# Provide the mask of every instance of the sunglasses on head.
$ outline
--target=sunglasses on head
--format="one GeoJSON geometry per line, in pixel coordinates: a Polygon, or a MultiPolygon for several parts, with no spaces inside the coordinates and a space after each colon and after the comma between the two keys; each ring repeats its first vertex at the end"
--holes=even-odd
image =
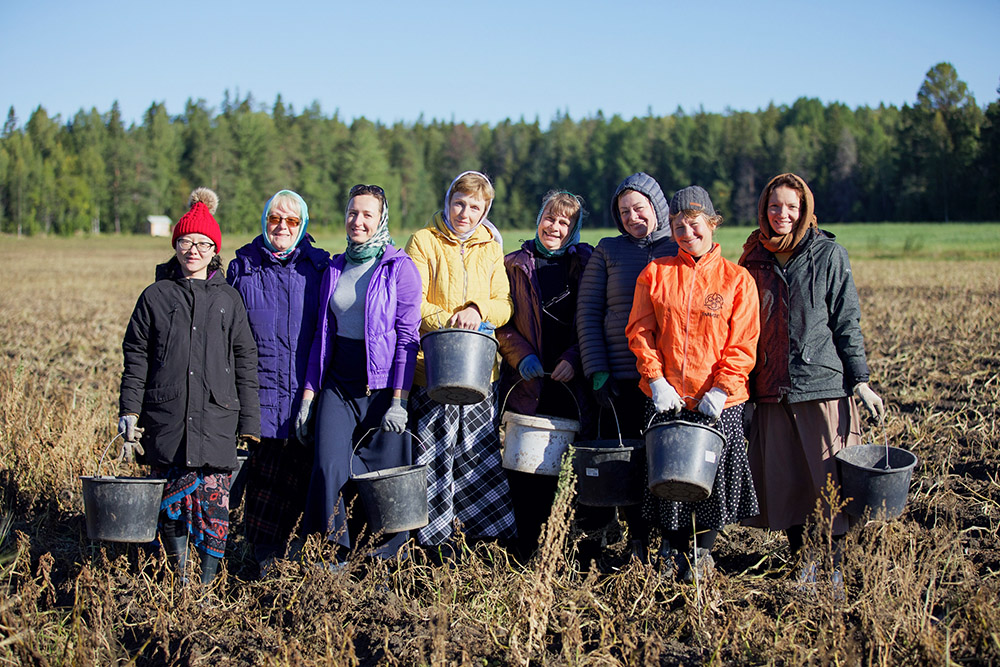
{"type": "Polygon", "coordinates": [[[375,196],[383,200],[385,199],[385,192],[380,186],[374,185],[359,184],[352,187],[349,192],[349,197],[354,197],[358,195],[370,195],[375,196]]]}
{"type": "Polygon", "coordinates": [[[277,226],[284,220],[289,228],[297,228],[301,223],[300,218],[293,216],[281,216],[272,213],[268,216],[267,220],[269,224],[277,226]]]}

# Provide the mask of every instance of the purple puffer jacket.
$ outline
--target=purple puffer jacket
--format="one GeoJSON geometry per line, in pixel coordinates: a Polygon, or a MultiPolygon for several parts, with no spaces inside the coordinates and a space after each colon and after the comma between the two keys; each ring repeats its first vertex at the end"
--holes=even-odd
{"type": "MultiPolygon", "coordinates": [[[[412,384],[419,345],[420,306],[422,295],[421,279],[413,260],[404,252],[392,246],[386,246],[384,253],[378,263],[367,290],[365,302],[365,339],[367,355],[368,390],[388,388],[409,390],[412,384]]],[[[304,388],[316,392],[321,389],[325,371],[333,356],[337,325],[336,320],[330,317],[329,303],[347,261],[345,254],[339,254],[332,259],[324,275],[320,290],[317,334],[314,338],[304,388]]]]}
{"type": "Polygon", "coordinates": [[[258,368],[261,429],[261,437],[285,439],[292,436],[294,419],[297,414],[315,330],[320,283],[330,257],[329,253],[312,245],[308,236],[302,239],[295,252],[283,263],[276,259],[264,244],[262,235],[237,250],[228,267],[226,281],[240,293],[247,311],[250,327],[258,349],[258,368]]]}

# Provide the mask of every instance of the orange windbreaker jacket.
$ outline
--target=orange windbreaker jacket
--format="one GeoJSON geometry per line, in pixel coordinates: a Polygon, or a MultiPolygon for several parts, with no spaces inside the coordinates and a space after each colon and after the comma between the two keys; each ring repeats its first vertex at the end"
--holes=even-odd
{"type": "Polygon", "coordinates": [[[641,389],[650,396],[649,381],[662,376],[678,391],[689,409],[695,410],[702,396],[711,388],[718,387],[728,394],[726,408],[744,402],[749,398],[748,377],[755,364],[757,343],[760,330],[758,293],[755,282],[745,269],[721,257],[720,245],[716,245],[697,261],[681,249],[676,256],[660,258],[647,265],[638,278],[626,333],[630,348],[636,357],[641,389]]]}

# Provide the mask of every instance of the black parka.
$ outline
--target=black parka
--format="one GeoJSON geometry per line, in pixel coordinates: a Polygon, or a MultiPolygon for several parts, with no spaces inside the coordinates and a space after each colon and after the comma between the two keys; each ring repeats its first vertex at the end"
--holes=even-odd
{"type": "Polygon", "coordinates": [[[229,470],[236,468],[236,442],[238,434],[260,435],[257,369],[257,352],[241,297],[225,280],[221,270],[214,271],[207,280],[185,280],[175,259],[157,267],[157,280],[142,292],[134,309],[122,344],[124,356],[120,395],[120,414],[138,413],[146,464],[229,470]]]}

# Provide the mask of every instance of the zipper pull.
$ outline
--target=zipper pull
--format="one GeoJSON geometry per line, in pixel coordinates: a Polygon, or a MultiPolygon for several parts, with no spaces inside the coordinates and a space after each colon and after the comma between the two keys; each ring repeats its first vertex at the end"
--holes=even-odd
{"type": "Polygon", "coordinates": [[[366,383],[366,396],[371,396],[371,392],[369,387],[366,383]]]}

